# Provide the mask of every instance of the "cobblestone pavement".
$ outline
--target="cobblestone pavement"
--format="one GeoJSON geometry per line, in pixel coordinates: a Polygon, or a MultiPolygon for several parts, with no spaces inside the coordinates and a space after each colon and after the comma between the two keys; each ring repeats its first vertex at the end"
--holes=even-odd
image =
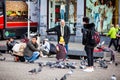
{"type": "MultiPolygon", "coordinates": [[[[34,68],[37,68],[38,66],[37,62],[45,62],[50,61],[54,62],[56,61],[55,57],[49,58],[40,58],[33,63],[18,62],[14,62],[14,57],[9,54],[2,54],[2,56],[0,56],[0,58],[5,57],[6,57],[6,60],[4,61],[0,61],[0,80],[55,80],[55,78],[59,78],[57,79],[60,80],[61,77],[65,74],[71,70],[69,69],[62,69],[54,68],[44,67],[41,72],[40,72],[36,74],[30,74],[28,71],[34,68]]],[[[95,64],[95,71],[93,72],[84,72],[83,69],[81,69],[79,68],[80,64],[80,60],[72,59],[68,59],[70,60],[66,62],[76,62],[77,64],[77,68],[75,69],[73,69],[73,74],[69,76],[68,76],[67,80],[110,80],[110,78],[113,74],[116,75],[117,79],[118,80],[120,80],[120,53],[116,53],[116,62],[119,63],[118,66],[115,66],[115,64],[108,64],[108,68],[106,69],[104,69],[100,67],[99,66],[97,62],[95,64]]],[[[77,50],[80,49],[76,46],[79,46],[81,50],[81,44],[74,43],[70,43],[70,48],[75,49],[73,50],[77,50]]],[[[105,58],[108,59],[109,59],[109,57],[105,58]]]]}
{"type": "MultiPolygon", "coordinates": [[[[6,60],[4,61],[0,61],[0,80],[54,80],[54,78],[58,78],[58,80],[65,74],[69,71],[71,70],[69,69],[62,69],[54,68],[44,67],[41,72],[40,72],[37,74],[30,74],[28,71],[34,68],[37,68],[38,66],[38,62],[56,61],[57,60],[53,57],[54,58],[40,58],[36,61],[34,62],[36,63],[28,63],[30,64],[23,62],[25,63],[21,62],[14,62],[13,58],[14,57],[9,54],[2,54],[4,55],[0,57],[6,57],[6,60]]],[[[77,64],[77,68],[72,70],[74,71],[73,74],[70,76],[68,76],[67,80],[110,80],[110,78],[113,74],[116,75],[117,79],[118,80],[120,80],[120,65],[116,66],[113,64],[108,64],[108,68],[106,69],[100,68],[98,64],[99,63],[95,63],[95,71],[93,72],[87,73],[89,72],[84,72],[82,68],[81,70],[79,67],[80,63],[80,60],[77,60],[69,59],[68,63],[69,62],[76,62],[77,64]]],[[[117,58],[116,62],[119,62],[120,64],[120,55],[118,54],[117,53],[117,58]]]]}

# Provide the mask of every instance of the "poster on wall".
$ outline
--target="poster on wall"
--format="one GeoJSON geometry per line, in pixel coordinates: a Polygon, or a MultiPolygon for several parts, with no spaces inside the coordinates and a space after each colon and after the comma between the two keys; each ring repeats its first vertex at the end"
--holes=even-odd
{"type": "Polygon", "coordinates": [[[116,16],[115,10],[116,12],[117,8],[115,4],[117,0],[86,0],[86,16],[90,18],[90,22],[93,22],[95,24],[95,28],[98,32],[103,33],[107,33],[109,30],[111,26],[111,24],[116,25],[116,21],[118,21],[114,18],[116,18],[115,14],[116,16]]]}
{"type": "Polygon", "coordinates": [[[6,12],[7,18],[7,22],[20,22],[18,21],[26,22],[28,17],[28,6],[26,2],[20,1],[6,1],[6,12]],[[17,6],[18,5],[20,6],[17,6]]]}
{"type": "Polygon", "coordinates": [[[30,10],[28,11],[28,1],[21,1],[13,0],[15,1],[7,0],[6,3],[6,15],[7,27],[14,27],[12,26],[20,27],[18,26],[23,27],[27,27],[28,25],[28,19],[30,22],[30,27],[37,27],[38,25],[38,11],[39,11],[37,2],[30,1],[29,8],[30,6],[30,10]],[[28,13],[29,11],[29,20],[28,17],[28,13]]]}

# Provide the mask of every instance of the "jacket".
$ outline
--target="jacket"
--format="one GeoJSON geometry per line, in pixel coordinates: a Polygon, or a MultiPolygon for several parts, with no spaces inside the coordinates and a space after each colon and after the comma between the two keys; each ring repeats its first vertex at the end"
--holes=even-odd
{"type": "Polygon", "coordinates": [[[110,38],[115,39],[116,37],[116,33],[117,35],[116,29],[113,27],[111,27],[107,35],[108,36],[110,36],[110,38]]]}
{"type": "Polygon", "coordinates": [[[25,49],[24,50],[24,56],[32,57],[31,56],[33,55],[33,52],[38,51],[40,50],[36,48],[38,48],[38,44],[37,43],[33,44],[32,41],[29,41],[27,44],[25,49]]]}
{"type": "MultiPolygon", "coordinates": [[[[92,48],[96,47],[95,46],[91,44],[91,40],[90,40],[92,37],[91,33],[92,35],[91,31],[95,30],[95,24],[93,23],[89,23],[91,24],[84,24],[83,26],[85,30],[86,28],[87,32],[87,36],[86,34],[87,40],[85,46],[92,48]]],[[[82,32],[83,32],[83,31],[82,30],[82,32]]],[[[84,38],[84,35],[83,36],[84,38]]]]}
{"type": "MultiPolygon", "coordinates": [[[[65,44],[68,44],[70,37],[70,30],[68,26],[66,24],[64,27],[64,33],[63,37],[65,41],[65,44]]],[[[54,32],[52,31],[57,32],[57,34],[58,40],[57,40],[59,44],[61,33],[61,26],[59,25],[55,27],[47,30],[47,32],[54,32]]]]}

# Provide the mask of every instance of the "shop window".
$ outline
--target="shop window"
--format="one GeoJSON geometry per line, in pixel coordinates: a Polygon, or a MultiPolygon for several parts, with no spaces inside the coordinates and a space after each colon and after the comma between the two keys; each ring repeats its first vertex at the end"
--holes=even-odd
{"type": "Polygon", "coordinates": [[[86,0],[86,16],[88,16],[89,17],[91,22],[95,23],[95,28],[98,32],[103,33],[103,34],[108,32],[111,26],[112,23],[115,27],[116,24],[118,24],[118,19],[117,21],[118,17],[117,19],[118,15],[117,17],[118,13],[118,6],[117,1],[119,0],[86,0]]]}
{"type": "Polygon", "coordinates": [[[77,8],[77,0],[49,0],[49,10],[48,8],[49,15],[49,19],[48,17],[49,21],[49,23],[48,21],[49,25],[48,28],[52,28],[60,24],[60,20],[63,19],[65,20],[67,26],[68,25],[70,28],[71,34],[75,34],[75,31],[74,33],[73,29],[76,25],[75,26],[76,22],[77,8]]]}

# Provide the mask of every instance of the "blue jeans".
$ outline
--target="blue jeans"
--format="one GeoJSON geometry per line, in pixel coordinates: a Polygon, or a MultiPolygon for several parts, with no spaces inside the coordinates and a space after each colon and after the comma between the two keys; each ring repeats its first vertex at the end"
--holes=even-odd
{"type": "Polygon", "coordinates": [[[68,52],[68,44],[65,44],[66,51],[68,52]]]}
{"type": "Polygon", "coordinates": [[[33,55],[31,57],[25,56],[24,58],[30,62],[34,62],[37,58],[38,60],[39,54],[39,52],[33,52],[33,55]]]}
{"type": "Polygon", "coordinates": [[[68,58],[68,54],[67,56],[68,50],[68,44],[65,44],[66,52],[67,50],[66,57],[67,58],[68,58]]]}
{"type": "Polygon", "coordinates": [[[60,13],[61,19],[64,19],[64,10],[61,10],[60,13]]]}

